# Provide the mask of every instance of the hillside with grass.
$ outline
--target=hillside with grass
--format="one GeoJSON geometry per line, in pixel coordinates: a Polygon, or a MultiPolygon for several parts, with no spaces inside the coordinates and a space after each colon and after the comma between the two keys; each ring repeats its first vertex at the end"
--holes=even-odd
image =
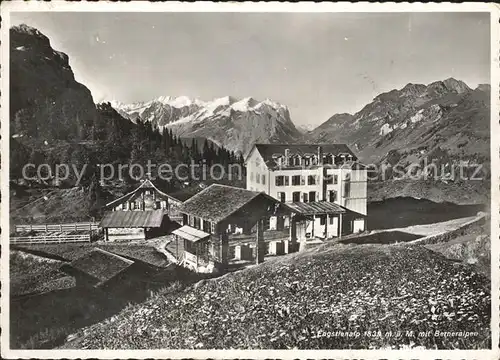
{"type": "Polygon", "coordinates": [[[463,349],[486,348],[490,346],[490,281],[469,266],[451,261],[439,254],[420,246],[370,245],[329,245],[267,261],[263,264],[211,280],[205,280],[177,293],[168,292],[156,294],[143,303],[129,306],[113,317],[75,333],[63,348],[96,349],[192,348],[197,349],[226,348],[255,349],[356,349],[418,347],[437,349],[463,349]],[[383,335],[390,332],[394,335],[389,337],[383,335]],[[425,337],[418,332],[428,332],[425,337]],[[441,336],[436,331],[448,333],[441,336]]]}
{"type": "Polygon", "coordinates": [[[181,268],[169,266],[170,262],[150,245],[99,245],[88,243],[81,244],[71,243],[69,244],[46,244],[10,246],[10,268],[10,343],[13,348],[29,349],[52,348],[63,344],[67,336],[81,328],[103,320],[115,314],[130,303],[141,302],[148,298],[152,292],[167,286],[177,286],[198,280],[196,277],[192,278],[181,268]],[[88,254],[97,247],[118,254],[147,267],[145,282],[130,285],[127,280],[122,283],[124,293],[111,293],[85,287],[77,286],[75,278],[62,271],[61,266],[88,254]],[[183,284],[178,283],[179,278],[183,279],[183,284]]]}
{"type": "Polygon", "coordinates": [[[465,230],[458,235],[454,237],[449,241],[426,245],[425,247],[441,254],[450,259],[468,264],[476,268],[479,272],[488,277],[491,277],[491,245],[490,228],[491,224],[489,220],[484,223],[475,225],[465,230]]]}

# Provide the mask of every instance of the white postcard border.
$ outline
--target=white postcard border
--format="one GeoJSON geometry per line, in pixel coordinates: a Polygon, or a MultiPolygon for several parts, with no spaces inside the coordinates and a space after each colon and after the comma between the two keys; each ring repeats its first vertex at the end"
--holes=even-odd
{"type": "Polygon", "coordinates": [[[305,12],[489,12],[491,16],[490,36],[491,40],[491,178],[492,189],[491,200],[491,257],[492,349],[488,350],[159,350],[12,350],[9,346],[9,286],[1,286],[1,354],[3,358],[100,358],[104,359],[125,358],[304,358],[363,358],[367,359],[388,358],[406,359],[411,358],[482,359],[498,359],[500,355],[499,347],[500,291],[499,273],[500,223],[499,207],[500,197],[500,166],[499,83],[500,79],[499,58],[500,28],[499,23],[500,9],[497,5],[482,3],[376,3],[260,3],[217,3],[207,2],[185,3],[177,2],[155,3],[136,1],[126,3],[112,2],[73,2],[54,1],[50,2],[2,2],[1,7],[2,22],[1,31],[1,116],[3,120],[1,127],[1,209],[2,244],[0,277],[3,285],[9,282],[9,191],[8,174],[9,156],[9,107],[9,33],[11,12],[65,11],[106,12],[305,12]]]}

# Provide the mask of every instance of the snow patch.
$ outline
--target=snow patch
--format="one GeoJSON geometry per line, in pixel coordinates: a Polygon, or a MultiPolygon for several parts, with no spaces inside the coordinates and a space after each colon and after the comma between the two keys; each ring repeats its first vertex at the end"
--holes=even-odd
{"type": "Polygon", "coordinates": [[[203,106],[204,102],[198,99],[192,99],[186,96],[173,97],[169,96],[161,96],[156,99],[155,100],[165,105],[168,105],[176,108],[180,108],[188,106],[195,105],[203,106]]]}
{"type": "Polygon", "coordinates": [[[250,97],[247,97],[235,103],[231,106],[232,109],[236,111],[240,111],[242,112],[249,111],[253,108],[255,104],[255,100],[250,97]]]}
{"type": "Polygon", "coordinates": [[[383,136],[388,134],[392,132],[394,130],[392,126],[388,123],[385,123],[380,129],[380,130],[379,134],[383,136]]]}
{"type": "Polygon", "coordinates": [[[424,119],[423,113],[423,109],[420,109],[415,115],[410,118],[410,121],[413,123],[415,123],[419,122],[424,119]]]}

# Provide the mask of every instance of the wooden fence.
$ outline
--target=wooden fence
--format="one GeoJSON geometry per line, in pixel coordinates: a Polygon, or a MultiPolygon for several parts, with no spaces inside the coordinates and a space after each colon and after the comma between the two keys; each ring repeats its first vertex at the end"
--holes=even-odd
{"type": "Polygon", "coordinates": [[[14,237],[10,237],[10,244],[35,244],[58,243],[67,243],[90,242],[91,238],[90,234],[84,234],[82,235],[60,235],[56,236],[52,235],[48,236],[32,236],[14,237]]]}
{"type": "Polygon", "coordinates": [[[41,232],[46,231],[44,232],[55,231],[65,232],[74,231],[86,231],[86,230],[90,231],[98,229],[98,223],[68,223],[64,224],[37,224],[19,225],[15,225],[15,232],[25,232],[34,231],[41,232]]]}

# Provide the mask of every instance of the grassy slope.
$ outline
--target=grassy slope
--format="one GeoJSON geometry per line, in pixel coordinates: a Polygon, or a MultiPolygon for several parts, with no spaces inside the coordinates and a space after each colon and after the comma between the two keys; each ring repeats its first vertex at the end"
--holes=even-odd
{"type": "Polygon", "coordinates": [[[87,194],[81,189],[76,188],[64,189],[50,188],[52,189],[36,189],[28,190],[26,196],[10,196],[10,218],[15,223],[57,223],[76,222],[80,221],[87,222],[92,220],[89,216],[89,202],[87,198],[87,194]],[[47,200],[43,199],[43,196],[47,196],[47,200]]]}
{"type": "Polygon", "coordinates": [[[49,245],[28,245],[18,246],[10,252],[10,287],[11,297],[10,318],[11,334],[10,339],[12,348],[50,348],[62,344],[66,336],[82,327],[102,320],[115,314],[130,302],[143,301],[150,295],[149,290],[154,291],[158,288],[170,285],[175,274],[165,273],[165,267],[170,263],[151,246],[137,245],[126,246],[114,245],[99,245],[101,248],[140,260],[159,267],[157,276],[150,278],[151,284],[144,283],[142,288],[134,286],[133,291],[124,294],[91,292],[85,288],[81,289],[75,286],[75,279],[58,270],[63,263],[82,256],[94,248],[95,244],[51,244],[49,245]]]}
{"type": "Polygon", "coordinates": [[[467,230],[462,234],[449,241],[440,243],[425,245],[425,247],[442,254],[448,258],[464,262],[465,263],[470,264],[477,268],[477,270],[490,278],[491,258],[490,229],[490,221],[488,221],[484,224],[475,226],[467,230]]]}
{"type": "Polygon", "coordinates": [[[364,348],[408,345],[435,348],[483,348],[489,346],[490,299],[488,279],[476,273],[469,267],[454,263],[423,247],[382,246],[378,245],[350,246],[323,246],[323,247],[279,258],[251,268],[213,280],[206,281],[177,294],[158,294],[141,304],[129,307],[110,319],[80,331],[75,340],[66,344],[66,348],[97,349],[188,348],[364,348]],[[405,331],[478,331],[477,337],[407,337],[405,331]],[[364,336],[363,331],[402,331],[403,338],[385,338],[364,336]],[[360,337],[321,336],[322,332],[337,331],[360,331],[360,337]]]}

